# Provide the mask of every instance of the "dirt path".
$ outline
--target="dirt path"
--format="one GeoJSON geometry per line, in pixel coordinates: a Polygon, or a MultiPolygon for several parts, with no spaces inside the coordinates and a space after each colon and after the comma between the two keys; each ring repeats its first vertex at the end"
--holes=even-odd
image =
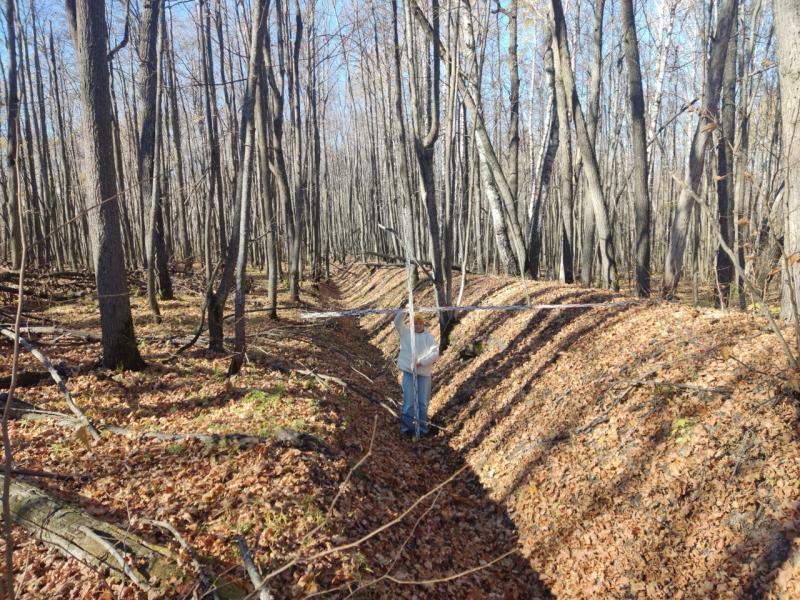
{"type": "MultiPolygon", "coordinates": [[[[411,586],[382,581],[376,589],[380,598],[531,598],[548,597],[549,593],[518,549],[517,532],[505,509],[493,501],[468,466],[459,476],[422,504],[399,525],[364,546],[362,550],[374,565],[382,565],[397,580],[426,580],[442,578],[485,564],[507,553],[511,553],[488,568],[437,585],[411,586]]],[[[355,509],[362,514],[355,519],[365,534],[387,518],[398,515],[417,498],[428,492],[464,466],[464,460],[448,446],[443,436],[436,436],[415,442],[400,435],[398,422],[378,402],[388,403],[386,396],[397,400],[401,394],[393,365],[386,360],[380,350],[369,343],[367,335],[354,319],[338,319],[335,326],[342,333],[337,338],[342,343],[334,350],[348,360],[349,382],[358,382],[350,388],[356,401],[344,403],[342,409],[349,421],[346,446],[352,462],[368,445],[376,414],[378,424],[373,453],[356,478],[356,486],[363,499],[355,509]]],[[[340,294],[334,286],[319,290],[331,306],[336,304],[340,294]]],[[[348,531],[348,537],[358,536],[358,531],[348,531]]]]}

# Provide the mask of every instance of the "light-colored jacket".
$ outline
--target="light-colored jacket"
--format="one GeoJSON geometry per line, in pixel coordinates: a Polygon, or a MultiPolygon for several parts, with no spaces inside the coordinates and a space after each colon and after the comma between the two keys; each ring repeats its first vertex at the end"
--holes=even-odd
{"type": "MultiPolygon", "coordinates": [[[[418,375],[431,377],[432,372],[432,366],[439,356],[438,344],[433,336],[426,330],[421,333],[415,333],[415,343],[417,370],[418,375]]],[[[400,337],[400,352],[397,359],[397,366],[400,370],[411,373],[413,370],[411,340],[412,329],[405,322],[405,313],[397,313],[394,320],[394,325],[400,337]]]]}

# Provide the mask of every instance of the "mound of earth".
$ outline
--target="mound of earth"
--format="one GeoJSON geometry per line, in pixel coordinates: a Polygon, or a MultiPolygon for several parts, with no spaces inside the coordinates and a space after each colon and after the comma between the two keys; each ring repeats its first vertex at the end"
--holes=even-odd
{"type": "MultiPolygon", "coordinates": [[[[790,369],[778,339],[761,317],[655,301],[637,301],[607,292],[561,284],[467,275],[462,305],[506,305],[524,303],[609,303],[597,308],[543,309],[521,312],[461,312],[449,338],[449,347],[435,367],[432,421],[445,429],[448,444],[467,461],[496,503],[506,507],[518,530],[523,551],[533,569],[558,598],[800,598],[800,375],[790,369]]],[[[401,269],[352,266],[339,282],[344,305],[351,307],[398,307],[406,300],[405,272],[401,269]]],[[[398,347],[389,316],[369,316],[360,320],[371,341],[391,360],[398,347]]],[[[434,306],[430,285],[422,280],[414,301],[419,306],[434,306]]],[[[792,330],[783,332],[791,349],[796,347],[792,330]]]]}

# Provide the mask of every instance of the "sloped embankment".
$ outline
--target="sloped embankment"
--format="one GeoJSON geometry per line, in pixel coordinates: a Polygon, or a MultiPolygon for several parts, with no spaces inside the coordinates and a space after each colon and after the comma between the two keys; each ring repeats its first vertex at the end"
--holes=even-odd
{"type": "MultiPolygon", "coordinates": [[[[451,346],[436,367],[432,419],[446,428],[449,444],[465,458],[495,500],[506,505],[518,528],[524,555],[558,598],[610,597],[663,598],[755,597],[800,598],[800,445],[798,385],[764,320],[750,316],[651,301],[587,309],[463,313],[451,336],[451,346]]],[[[549,283],[469,275],[462,304],[485,304],[599,302],[622,298],[607,292],[549,283]]],[[[392,268],[371,270],[353,267],[339,284],[347,306],[397,306],[405,299],[404,271],[392,268]]],[[[369,317],[361,321],[371,340],[389,356],[397,350],[389,318],[369,317]]],[[[422,284],[417,304],[430,306],[433,302],[429,287],[422,284]]]]}

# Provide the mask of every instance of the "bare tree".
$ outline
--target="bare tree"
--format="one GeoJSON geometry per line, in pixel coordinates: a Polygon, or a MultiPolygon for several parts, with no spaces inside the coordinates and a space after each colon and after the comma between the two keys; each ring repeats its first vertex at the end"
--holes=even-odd
{"type": "Polygon", "coordinates": [[[797,141],[798,129],[800,122],[800,48],[797,43],[800,33],[800,6],[792,0],[773,0],[775,29],[779,64],[783,149],[786,173],[786,186],[783,217],[785,225],[784,244],[784,266],[781,309],[781,315],[787,319],[798,319],[798,295],[800,288],[800,216],[800,191],[793,176],[800,162],[800,145],[797,141]]]}
{"type": "Polygon", "coordinates": [[[663,293],[668,298],[673,297],[677,289],[683,267],[683,261],[691,219],[695,203],[695,195],[699,189],[704,169],[706,146],[713,130],[718,127],[719,103],[722,81],[732,26],[736,15],[738,0],[720,0],[715,33],[709,43],[710,47],[704,87],[704,100],[692,140],[688,168],[688,179],[680,194],[677,208],[672,223],[669,249],[666,260],[663,293]]]}
{"type": "Polygon", "coordinates": [[[632,0],[622,0],[622,17],[628,85],[628,96],[631,124],[631,136],[634,166],[634,195],[636,238],[636,274],[637,292],[640,297],[648,297],[650,293],[650,206],[646,129],[641,69],[636,25],[632,0]]]}
{"type": "Polygon", "coordinates": [[[114,162],[106,158],[113,155],[107,48],[107,35],[104,0],[67,0],[66,5],[78,67],[80,94],[82,105],[85,170],[85,191],[90,209],[95,273],[102,331],[103,363],[108,368],[140,369],[145,366],[136,344],[123,256],[119,219],[119,203],[114,162]]]}
{"type": "Polygon", "coordinates": [[[599,167],[576,89],[572,69],[563,8],[560,0],[551,0],[550,5],[551,24],[557,47],[559,63],[564,86],[565,95],[570,105],[571,115],[575,125],[578,146],[583,159],[587,183],[587,193],[591,199],[592,206],[600,244],[600,248],[603,285],[613,289],[618,287],[613,235],[603,191],[599,167]]]}
{"type": "Polygon", "coordinates": [[[13,269],[19,269],[22,255],[22,236],[21,223],[17,199],[19,192],[18,170],[17,166],[18,154],[18,137],[19,103],[17,73],[16,38],[16,0],[6,0],[5,4],[7,53],[9,66],[6,87],[7,128],[6,160],[8,183],[8,190],[9,224],[11,247],[11,265],[13,269]]]}

